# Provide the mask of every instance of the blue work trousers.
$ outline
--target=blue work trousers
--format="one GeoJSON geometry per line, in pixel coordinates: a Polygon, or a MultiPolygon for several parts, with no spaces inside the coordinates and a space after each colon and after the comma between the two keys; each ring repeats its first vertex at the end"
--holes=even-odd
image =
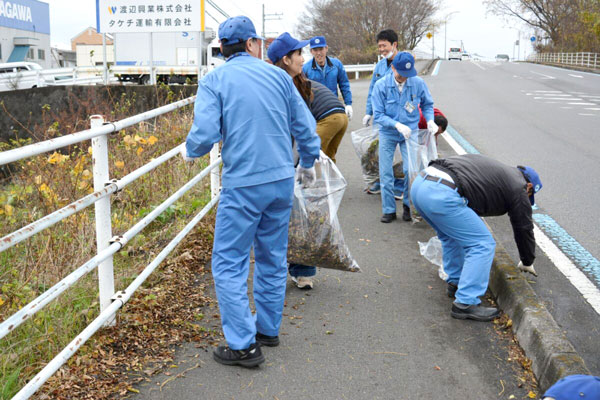
{"type": "Polygon", "coordinates": [[[298,264],[290,264],[289,267],[289,274],[293,277],[297,278],[298,277],[311,277],[316,275],[316,267],[314,266],[309,266],[298,264]]]}
{"type": "Polygon", "coordinates": [[[278,335],[281,322],[286,288],[288,229],[293,198],[294,178],[288,178],[283,180],[247,187],[223,188],[217,212],[212,259],[212,270],[225,338],[230,348],[234,350],[246,349],[254,342],[256,332],[271,336],[278,335]],[[249,263],[250,249],[254,246],[255,265],[254,272],[253,290],[256,315],[252,315],[249,304],[247,280],[249,273],[249,263]]]}
{"type": "MultiPolygon", "coordinates": [[[[397,146],[400,146],[400,150],[403,162],[403,170],[406,177],[408,177],[408,154],[405,139],[400,134],[396,135],[385,135],[380,133],[379,140],[379,168],[381,187],[381,194],[383,214],[390,214],[396,212],[396,202],[394,197],[395,181],[393,170],[393,158],[397,146]]],[[[408,188],[408,179],[405,178],[403,184],[403,194],[404,192],[403,204],[409,207],[410,203],[408,188]]]]}
{"type": "Polygon", "coordinates": [[[419,175],[414,181],[411,190],[411,199],[416,209],[435,230],[442,244],[444,269],[448,275],[447,282],[458,284],[458,289],[455,296],[456,302],[464,304],[478,304],[482,301],[478,298],[484,295],[488,286],[490,270],[494,256],[495,242],[491,234],[482,220],[472,209],[467,206],[468,201],[455,190],[439,182],[426,180],[419,175]]]}

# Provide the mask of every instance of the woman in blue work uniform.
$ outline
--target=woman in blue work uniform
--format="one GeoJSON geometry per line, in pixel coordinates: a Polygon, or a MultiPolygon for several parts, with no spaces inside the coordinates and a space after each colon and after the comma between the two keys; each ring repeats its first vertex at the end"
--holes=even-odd
{"type": "MultiPolygon", "coordinates": [[[[298,41],[286,32],[279,36],[270,46],[268,52],[269,59],[277,66],[283,69],[291,76],[298,91],[308,106],[317,123],[316,130],[321,139],[321,150],[335,162],[337,150],[348,124],[348,119],[344,105],[327,87],[318,82],[306,79],[302,71],[304,60],[300,50],[309,43],[306,41],[298,41]]],[[[316,267],[290,263],[289,272],[297,286],[302,289],[313,289],[312,277],[316,274],[316,267]]]]}

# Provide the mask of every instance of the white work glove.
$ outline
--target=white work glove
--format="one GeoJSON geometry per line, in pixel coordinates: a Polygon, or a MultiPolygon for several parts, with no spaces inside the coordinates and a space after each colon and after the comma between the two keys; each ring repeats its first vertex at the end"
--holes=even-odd
{"type": "Polygon", "coordinates": [[[533,264],[529,266],[525,266],[521,260],[518,265],[518,269],[521,271],[530,273],[537,277],[538,276],[534,268],[533,264]]]}
{"type": "Polygon", "coordinates": [[[187,153],[186,144],[187,143],[183,143],[180,147],[180,153],[182,157],[185,162],[194,162],[195,160],[195,158],[189,157],[187,153]]]}
{"type": "Polygon", "coordinates": [[[373,116],[368,114],[366,114],[363,118],[362,122],[363,126],[367,127],[369,126],[373,116]]]}
{"type": "Polygon", "coordinates": [[[299,165],[296,172],[296,181],[300,184],[305,188],[312,186],[316,180],[316,172],[314,166],[309,168],[304,168],[299,165]]]}
{"type": "Polygon", "coordinates": [[[345,112],[347,116],[349,121],[352,119],[353,113],[353,109],[351,105],[346,105],[345,108],[345,112]]]}
{"type": "Polygon", "coordinates": [[[411,135],[411,129],[407,126],[398,122],[397,122],[395,126],[395,127],[401,135],[402,134],[405,139],[409,139],[411,135]]]}
{"type": "Polygon", "coordinates": [[[429,132],[432,136],[436,134],[437,134],[439,128],[438,127],[436,123],[432,120],[431,120],[427,122],[427,128],[429,132]]]}

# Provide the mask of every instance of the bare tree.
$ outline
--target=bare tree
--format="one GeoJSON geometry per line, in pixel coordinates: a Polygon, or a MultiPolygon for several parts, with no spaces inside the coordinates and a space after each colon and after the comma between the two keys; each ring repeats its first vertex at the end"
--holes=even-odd
{"type": "Polygon", "coordinates": [[[545,33],[555,45],[561,43],[561,37],[564,29],[568,27],[576,18],[578,11],[578,2],[573,0],[486,0],[485,3],[489,10],[493,13],[500,16],[519,19],[531,27],[545,33]]]}
{"type": "Polygon", "coordinates": [[[432,18],[439,7],[439,0],[310,0],[306,11],[300,18],[298,29],[300,36],[306,38],[319,35],[325,36],[331,52],[346,63],[360,63],[373,62],[377,56],[377,46],[375,39],[378,32],[384,29],[394,29],[399,35],[398,49],[414,49],[432,24],[432,18]]]}

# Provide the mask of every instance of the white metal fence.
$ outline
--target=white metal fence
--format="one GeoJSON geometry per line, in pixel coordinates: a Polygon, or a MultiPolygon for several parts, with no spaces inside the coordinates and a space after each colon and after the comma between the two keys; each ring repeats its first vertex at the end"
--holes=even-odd
{"type": "Polygon", "coordinates": [[[218,202],[220,185],[219,168],[221,162],[217,144],[211,151],[209,165],[126,232],[118,236],[112,236],[110,196],[180,153],[180,145],[174,148],[118,180],[110,180],[108,158],[109,154],[108,135],[141,122],[192,104],[195,96],[120,121],[105,123],[102,116],[96,115],[91,117],[91,129],[0,153],[0,166],[91,139],[92,147],[94,192],[0,239],[0,252],[5,250],[93,204],[95,208],[97,254],[27,305],[0,324],[0,340],[91,271],[98,267],[100,315],[88,326],[15,395],[13,399],[28,399],[50,377],[101,327],[112,324],[116,313],[130,298],[139,287],[185,236],[218,202]],[[113,255],[188,191],[209,174],[211,178],[211,200],[158,255],[126,289],[115,293],[114,284],[113,255]]]}
{"type": "Polygon", "coordinates": [[[578,66],[595,69],[600,69],[600,53],[580,52],[578,53],[540,53],[533,54],[528,57],[528,61],[541,63],[578,66]]]}

